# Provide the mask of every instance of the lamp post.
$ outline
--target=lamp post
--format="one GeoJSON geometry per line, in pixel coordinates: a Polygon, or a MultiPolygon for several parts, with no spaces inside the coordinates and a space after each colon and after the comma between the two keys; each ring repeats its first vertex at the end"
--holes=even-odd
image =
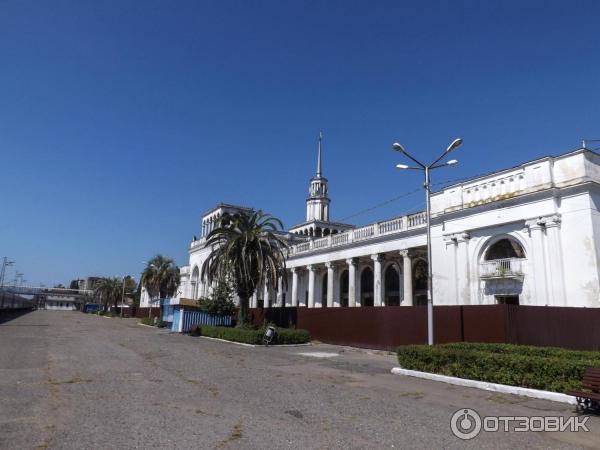
{"type": "Polygon", "coordinates": [[[455,164],[459,161],[453,159],[443,163],[440,162],[443,158],[462,144],[462,139],[458,138],[453,141],[441,155],[431,163],[426,165],[417,160],[406,151],[400,143],[393,143],[393,149],[403,154],[415,163],[418,166],[410,166],[403,164],[399,164],[395,167],[402,170],[419,170],[423,172],[425,177],[424,186],[426,197],[427,252],[427,263],[428,267],[427,286],[427,311],[428,333],[428,344],[433,346],[433,290],[432,277],[433,279],[432,264],[431,231],[431,215],[430,198],[431,192],[430,171],[439,168],[450,166],[455,164]]]}

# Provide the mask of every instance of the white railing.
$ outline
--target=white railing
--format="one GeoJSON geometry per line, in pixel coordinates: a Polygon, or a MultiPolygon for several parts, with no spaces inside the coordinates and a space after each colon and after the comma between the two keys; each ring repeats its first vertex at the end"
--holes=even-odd
{"type": "Polygon", "coordinates": [[[371,238],[375,233],[375,226],[373,225],[368,225],[368,226],[352,230],[352,235],[353,235],[352,239],[354,243],[355,242],[371,238]]]}
{"type": "Polygon", "coordinates": [[[344,244],[348,242],[349,238],[349,233],[345,232],[344,233],[333,235],[331,237],[331,242],[332,246],[335,246],[344,244]]]}
{"type": "Polygon", "coordinates": [[[329,237],[323,237],[325,238],[315,239],[313,242],[313,249],[316,249],[325,248],[329,246],[329,237]]]}
{"type": "Polygon", "coordinates": [[[503,259],[493,260],[480,263],[480,278],[513,278],[523,276],[523,263],[525,260],[521,258],[507,258],[503,259]]]}
{"type": "Polygon", "coordinates": [[[190,247],[192,249],[196,248],[197,247],[205,245],[206,239],[207,238],[203,237],[199,239],[191,242],[190,247]]]}
{"type": "Polygon", "coordinates": [[[426,214],[425,212],[422,212],[418,213],[407,216],[408,225],[408,229],[409,228],[417,227],[421,225],[426,225],[427,219],[426,214]]]}
{"type": "Polygon", "coordinates": [[[404,217],[398,218],[379,223],[378,225],[379,229],[379,234],[385,234],[393,232],[402,230],[404,227],[404,217]]]}
{"type": "Polygon", "coordinates": [[[422,228],[426,226],[426,212],[421,212],[414,214],[400,217],[385,221],[367,225],[363,227],[350,230],[337,234],[322,238],[315,239],[308,242],[290,246],[288,254],[291,256],[316,250],[344,245],[356,242],[361,242],[387,235],[406,231],[418,228],[422,228]]]}

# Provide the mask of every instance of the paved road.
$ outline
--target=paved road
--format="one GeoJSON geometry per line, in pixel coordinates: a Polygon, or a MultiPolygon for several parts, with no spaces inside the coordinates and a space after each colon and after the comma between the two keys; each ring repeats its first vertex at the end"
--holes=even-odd
{"type": "Polygon", "coordinates": [[[449,418],[460,407],[472,407],[483,415],[573,415],[573,407],[560,404],[486,392],[389,374],[395,362],[393,356],[319,344],[308,347],[253,348],[168,333],[164,331],[138,325],[134,319],[110,319],[73,312],[37,311],[0,324],[0,448],[12,449],[205,448],[209,449],[448,448],[561,448],[600,447],[600,417],[592,417],[588,422],[591,433],[485,433],[470,441],[460,441],[450,433],[449,418]],[[301,353],[332,353],[331,357],[306,356],[301,353]]]}

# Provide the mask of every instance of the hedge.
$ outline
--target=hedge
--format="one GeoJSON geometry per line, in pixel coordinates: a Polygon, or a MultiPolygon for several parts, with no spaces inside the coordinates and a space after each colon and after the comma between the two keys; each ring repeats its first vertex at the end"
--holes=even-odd
{"type": "Polygon", "coordinates": [[[546,347],[520,346],[507,344],[481,344],[461,343],[430,346],[422,345],[401,346],[398,350],[398,361],[402,368],[488,382],[560,392],[570,389],[580,389],[584,370],[589,367],[600,367],[600,352],[588,352],[546,347]]]}
{"type": "Polygon", "coordinates": [[[161,321],[163,320],[157,320],[155,323],[155,318],[153,317],[146,317],[142,318],[141,323],[145,325],[154,326],[161,328],[165,328],[167,326],[167,322],[161,321]]]}
{"type": "MultiPolygon", "coordinates": [[[[203,336],[256,345],[262,345],[265,329],[237,328],[202,325],[193,328],[190,334],[197,336],[203,336]]],[[[276,328],[275,335],[270,345],[299,344],[310,342],[310,333],[306,330],[276,328]]]]}

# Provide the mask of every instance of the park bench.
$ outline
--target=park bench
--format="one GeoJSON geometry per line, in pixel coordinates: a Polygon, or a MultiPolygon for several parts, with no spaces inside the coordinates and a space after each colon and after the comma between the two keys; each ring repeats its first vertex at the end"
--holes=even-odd
{"type": "Polygon", "coordinates": [[[583,376],[582,383],[582,388],[585,390],[570,390],[566,392],[569,395],[575,396],[577,399],[579,407],[585,409],[600,409],[600,368],[587,368],[583,376]]]}

